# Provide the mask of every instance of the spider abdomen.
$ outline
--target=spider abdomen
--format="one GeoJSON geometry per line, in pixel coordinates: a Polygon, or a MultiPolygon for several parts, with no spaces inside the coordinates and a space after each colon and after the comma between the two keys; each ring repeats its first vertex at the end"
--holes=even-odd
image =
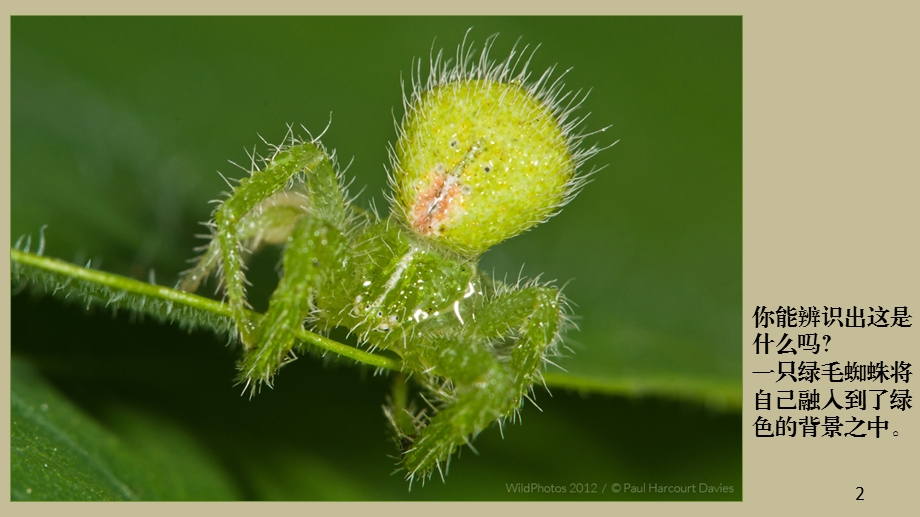
{"type": "Polygon", "coordinates": [[[563,203],[575,178],[576,166],[564,126],[559,123],[551,105],[540,98],[539,93],[512,82],[472,79],[447,83],[419,94],[408,111],[397,146],[394,168],[397,206],[402,218],[417,234],[470,253],[476,254],[543,221],[563,203]]]}

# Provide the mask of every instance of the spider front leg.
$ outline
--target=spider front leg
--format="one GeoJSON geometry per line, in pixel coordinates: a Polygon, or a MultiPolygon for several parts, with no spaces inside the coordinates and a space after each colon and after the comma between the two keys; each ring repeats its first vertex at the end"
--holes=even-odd
{"type": "Polygon", "coordinates": [[[244,379],[268,382],[293,345],[293,332],[308,314],[310,297],[324,274],[340,256],[343,230],[347,220],[343,192],[330,159],[320,146],[312,142],[301,142],[291,138],[290,145],[276,147],[272,157],[264,161],[264,167],[243,179],[226,200],[215,211],[212,225],[213,239],[196,266],[185,274],[179,284],[180,289],[193,291],[215,267],[219,268],[227,300],[247,354],[242,367],[244,379]],[[271,300],[269,312],[257,322],[250,318],[246,299],[243,255],[246,247],[254,248],[263,243],[286,243],[283,278],[271,300]],[[293,293],[304,294],[303,299],[294,301],[293,293]],[[302,192],[287,190],[296,187],[302,192]]]}
{"type": "Polygon", "coordinates": [[[304,320],[311,313],[311,305],[318,291],[327,279],[333,278],[335,271],[342,267],[347,258],[347,243],[341,231],[328,222],[310,215],[305,215],[298,220],[289,239],[283,255],[283,275],[271,298],[268,310],[258,323],[253,335],[255,345],[249,350],[241,364],[240,381],[245,380],[248,386],[253,380],[270,385],[274,374],[293,348],[296,331],[300,329],[304,320]]]}
{"type": "MultiPolygon", "coordinates": [[[[237,226],[238,230],[237,240],[250,251],[254,251],[264,244],[283,244],[289,236],[298,218],[307,212],[309,205],[306,197],[298,193],[283,191],[275,194],[263,201],[246,215],[237,226]]],[[[182,273],[177,289],[188,292],[195,292],[203,280],[209,276],[218,265],[222,256],[219,238],[213,237],[194,267],[182,273]]],[[[216,228],[216,223],[209,223],[212,227],[216,228]]]]}
{"type": "Polygon", "coordinates": [[[447,462],[454,451],[496,420],[500,422],[517,412],[532,386],[540,377],[540,372],[547,355],[552,353],[559,338],[559,331],[565,318],[565,308],[559,291],[546,287],[531,287],[504,291],[473,307],[473,312],[457,337],[440,339],[429,346],[419,346],[419,365],[435,364],[432,374],[450,382],[432,386],[433,390],[446,404],[420,432],[417,438],[404,454],[402,462],[410,480],[419,475],[426,477],[443,462],[447,462]]]}

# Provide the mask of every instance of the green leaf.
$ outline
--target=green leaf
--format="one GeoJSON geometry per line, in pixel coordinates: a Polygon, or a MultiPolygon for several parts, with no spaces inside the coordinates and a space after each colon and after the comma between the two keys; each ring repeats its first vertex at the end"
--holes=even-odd
{"type": "Polygon", "coordinates": [[[11,499],[18,500],[69,501],[74,500],[219,500],[235,497],[235,489],[219,466],[201,446],[181,430],[163,420],[133,409],[121,408],[109,418],[118,421],[118,431],[102,427],[43,380],[30,365],[14,357],[11,372],[11,499]]]}

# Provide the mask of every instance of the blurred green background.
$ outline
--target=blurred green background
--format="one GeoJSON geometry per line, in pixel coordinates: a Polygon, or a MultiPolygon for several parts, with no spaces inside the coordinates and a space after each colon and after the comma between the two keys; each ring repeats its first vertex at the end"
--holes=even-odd
{"type": "MultiPolygon", "coordinates": [[[[588,142],[619,143],[587,164],[604,168],[559,217],[486,253],[480,265],[498,277],[537,276],[565,283],[581,330],[569,333],[561,380],[583,390],[537,389],[538,409],[525,406],[522,425],[488,429],[452,465],[445,485],[438,478],[409,492],[400,474],[392,475],[395,452],[381,411],[389,381],[371,371],[306,357],[285,368],[275,387],[248,401],[233,384],[235,352],[221,339],[99,309],[90,310],[22,293],[12,299],[13,392],[12,489],[13,499],[76,498],[375,500],[506,500],[741,499],[741,17],[511,18],[154,18],[12,17],[12,121],[11,234],[14,240],[47,225],[45,254],[137,278],[172,286],[200,241],[195,239],[224,185],[216,170],[234,178],[245,174],[227,161],[248,165],[247,151],[281,140],[290,122],[320,133],[333,115],[323,141],[348,169],[360,205],[384,207],[386,144],[394,139],[394,118],[402,117],[400,79],[408,80],[414,57],[426,61],[432,47],[452,54],[470,27],[469,39],[479,44],[499,32],[492,57],[502,59],[515,43],[539,47],[530,66],[536,74],[557,63],[570,90],[593,89],[580,113],[592,113],[583,129],[610,128],[588,142]],[[732,494],[610,493],[609,484],[733,485],[732,494]],[[568,493],[512,493],[506,484],[561,485],[568,493]],[[598,493],[576,493],[580,484],[596,484],[598,493]]],[[[277,252],[255,256],[251,272],[253,304],[259,309],[274,285],[277,252]]]]}

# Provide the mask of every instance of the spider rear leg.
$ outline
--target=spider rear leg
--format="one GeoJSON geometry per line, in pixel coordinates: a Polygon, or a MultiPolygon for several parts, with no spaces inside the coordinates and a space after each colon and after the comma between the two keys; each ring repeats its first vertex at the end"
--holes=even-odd
{"type": "Polygon", "coordinates": [[[411,481],[417,474],[426,477],[442,462],[447,462],[454,451],[496,420],[500,421],[516,413],[539,375],[546,356],[556,344],[560,327],[565,317],[564,304],[558,291],[547,287],[532,287],[500,293],[474,309],[475,323],[468,322],[458,338],[439,341],[432,347],[421,347],[422,355],[429,355],[426,362],[437,365],[432,374],[450,381],[431,389],[446,404],[431,420],[404,455],[402,463],[411,481]],[[508,337],[512,344],[493,348],[487,343],[508,337]]]}
{"type": "Polygon", "coordinates": [[[402,458],[402,466],[408,471],[407,478],[411,481],[420,476],[423,481],[430,476],[436,467],[440,472],[442,462],[447,463],[453,452],[502,415],[501,409],[510,403],[511,380],[502,366],[482,342],[470,339],[467,335],[449,339],[441,339],[428,349],[430,356],[426,362],[437,365],[431,373],[450,382],[440,384],[436,378],[429,378],[427,387],[444,405],[421,430],[402,458]]]}
{"type": "MultiPolygon", "coordinates": [[[[562,333],[568,319],[568,306],[561,292],[555,288],[543,286],[535,286],[503,292],[484,305],[477,316],[481,329],[497,329],[503,326],[511,329],[504,336],[514,338],[509,360],[504,363],[508,373],[512,378],[514,397],[512,403],[511,412],[516,412],[536,382],[542,382],[542,369],[549,356],[554,356],[562,333]]],[[[504,417],[510,416],[510,412],[505,412],[504,417]]]]}
{"type": "Polygon", "coordinates": [[[270,385],[274,374],[286,360],[294,346],[296,333],[302,326],[304,319],[310,314],[314,297],[318,289],[340,269],[347,256],[347,244],[344,236],[336,227],[321,219],[306,215],[299,219],[293,229],[283,255],[283,275],[269,302],[269,307],[252,331],[253,344],[248,350],[240,365],[240,380],[249,384],[254,391],[261,382],[270,385]]]}

